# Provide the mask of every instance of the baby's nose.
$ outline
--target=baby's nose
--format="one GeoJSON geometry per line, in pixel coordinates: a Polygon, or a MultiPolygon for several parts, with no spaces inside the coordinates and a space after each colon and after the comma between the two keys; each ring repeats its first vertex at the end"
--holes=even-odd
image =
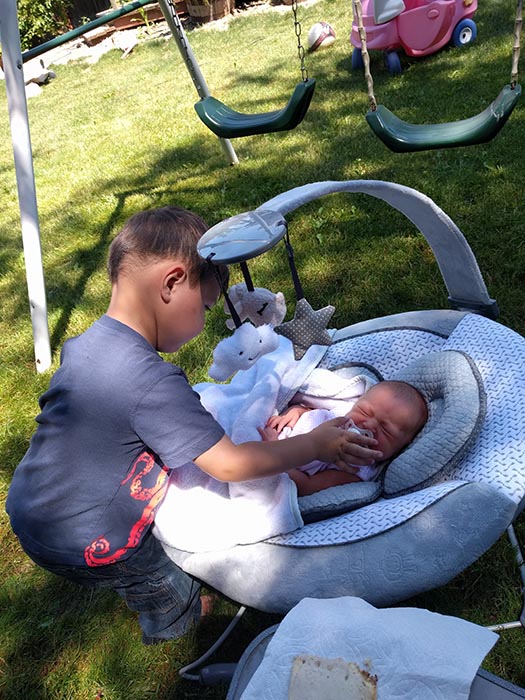
{"type": "Polygon", "coordinates": [[[371,431],[375,434],[377,423],[374,418],[367,418],[361,423],[360,427],[371,431]]]}

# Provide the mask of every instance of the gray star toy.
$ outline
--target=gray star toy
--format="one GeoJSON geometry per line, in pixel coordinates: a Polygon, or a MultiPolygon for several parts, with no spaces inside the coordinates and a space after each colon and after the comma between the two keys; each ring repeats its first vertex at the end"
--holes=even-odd
{"type": "Polygon", "coordinates": [[[322,345],[331,345],[331,337],[326,328],[328,323],[335,311],[335,307],[330,305],[314,311],[310,304],[305,298],[300,298],[297,303],[294,318],[290,321],[282,324],[274,328],[275,332],[288,338],[293,342],[294,354],[296,360],[300,360],[304,355],[310,346],[315,344],[322,345]]]}

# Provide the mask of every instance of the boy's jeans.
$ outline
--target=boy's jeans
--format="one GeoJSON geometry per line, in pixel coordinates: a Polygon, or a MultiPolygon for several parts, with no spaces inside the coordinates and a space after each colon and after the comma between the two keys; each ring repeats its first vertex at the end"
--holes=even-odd
{"type": "Polygon", "coordinates": [[[36,564],[47,570],[88,587],[113,589],[122,597],[130,609],[139,613],[139,621],[143,634],[143,644],[150,644],[182,636],[200,616],[200,584],[183,571],[169,559],[159,542],[151,533],[147,533],[138,549],[125,560],[111,565],[90,568],[49,564],[30,552],[26,552],[36,564]]]}

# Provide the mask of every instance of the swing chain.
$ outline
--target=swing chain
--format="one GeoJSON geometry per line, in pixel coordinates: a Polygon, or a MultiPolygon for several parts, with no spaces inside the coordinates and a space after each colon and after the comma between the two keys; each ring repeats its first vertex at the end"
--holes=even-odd
{"type": "Polygon", "coordinates": [[[367,42],[366,33],[363,20],[361,3],[360,0],[353,0],[352,5],[355,19],[357,23],[361,44],[361,53],[364,67],[364,71],[367,87],[367,92],[371,111],[374,112],[377,110],[377,103],[374,92],[373,84],[373,80],[370,69],[370,62],[367,47],[367,42]]]}
{"type": "Polygon", "coordinates": [[[300,62],[300,68],[303,82],[304,81],[305,83],[308,79],[308,73],[305,62],[305,53],[306,53],[301,41],[301,30],[302,32],[301,24],[298,18],[298,0],[292,0],[292,8],[294,19],[294,29],[297,40],[298,54],[300,62]]]}
{"type": "Polygon", "coordinates": [[[516,13],[514,29],[514,42],[512,54],[511,84],[511,88],[514,89],[517,83],[518,77],[518,68],[520,53],[522,21],[522,12],[523,0],[518,0],[516,9],[516,13]]]}
{"type": "Polygon", "coordinates": [[[206,96],[202,93],[201,86],[194,69],[193,62],[190,58],[189,54],[189,50],[184,31],[183,32],[182,23],[175,7],[173,0],[167,0],[167,4],[170,10],[172,19],[176,29],[180,44],[187,58],[186,64],[191,78],[199,96],[201,99],[206,96]]]}

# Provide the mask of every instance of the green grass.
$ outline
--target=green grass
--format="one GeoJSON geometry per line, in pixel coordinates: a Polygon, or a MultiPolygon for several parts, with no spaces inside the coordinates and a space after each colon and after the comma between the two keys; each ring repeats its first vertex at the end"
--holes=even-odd
{"type": "MultiPolygon", "coordinates": [[[[523,334],[525,265],[523,222],[525,117],[521,103],[500,135],[490,145],[396,156],[376,140],[366,123],[367,99],[363,76],[350,73],[350,3],[323,0],[299,9],[304,31],[321,18],[331,22],[338,33],[334,47],[307,57],[308,72],[317,79],[316,93],[304,124],[291,133],[251,137],[233,142],[241,164],[229,167],[216,139],[198,120],[193,109],[195,91],[173,42],[158,40],[139,45],[125,61],[112,51],[94,65],[82,63],[55,68],[58,75],[29,106],[54,363],[65,339],[82,331],[105,310],[109,297],[104,264],[110,238],[129,215],[142,208],[174,203],[195,210],[211,223],[256,206],[290,188],[314,181],[364,178],[389,180],[422,190],[449,214],[470,241],[490,291],[501,307],[501,322],[523,334]]],[[[136,618],[111,594],[89,593],[35,568],[20,549],[1,508],[0,521],[0,699],[132,700],[182,698],[225,698],[225,688],[204,690],[178,678],[177,669],[207,650],[237,608],[230,601],[222,601],[215,616],[186,639],[144,648],[136,618]]],[[[447,307],[446,291],[427,243],[411,223],[396,211],[365,195],[334,195],[300,208],[288,218],[304,293],[315,308],[334,303],[336,326],[403,310],[447,307]]],[[[14,170],[4,86],[0,84],[0,194],[0,499],[4,502],[12,473],[29,445],[39,398],[51,375],[35,373],[14,170]]],[[[483,110],[509,79],[512,41],[512,4],[486,0],[477,12],[478,42],[464,50],[449,49],[421,60],[402,58],[404,74],[390,78],[379,54],[371,54],[377,99],[403,118],[417,123],[462,119],[483,110]]],[[[238,110],[252,112],[283,106],[300,76],[291,11],[240,15],[225,32],[213,27],[191,32],[190,40],[213,94],[238,110]]],[[[517,618],[520,611],[520,588],[509,545],[504,539],[447,586],[407,602],[484,624],[517,618]]],[[[214,344],[227,333],[221,309],[214,310],[205,333],[182,350],[175,360],[185,367],[192,382],[206,380],[214,344]]],[[[525,685],[523,630],[505,632],[483,666],[516,683],[525,685]]],[[[281,247],[249,264],[255,284],[283,291],[293,309],[293,286],[281,247]]],[[[252,638],[279,618],[249,610],[216,660],[236,660],[252,638]]]]}

